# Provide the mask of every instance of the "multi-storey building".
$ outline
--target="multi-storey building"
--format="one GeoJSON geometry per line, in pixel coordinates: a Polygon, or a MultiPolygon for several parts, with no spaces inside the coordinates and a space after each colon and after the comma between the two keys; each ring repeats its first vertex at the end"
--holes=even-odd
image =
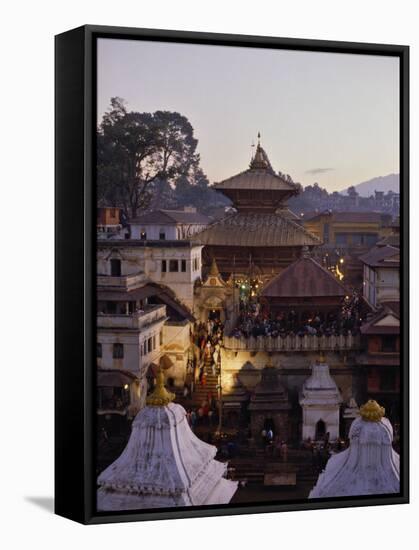
{"type": "Polygon", "coordinates": [[[148,240],[167,240],[190,239],[194,234],[203,229],[210,223],[210,219],[206,216],[198,212],[195,207],[184,207],[184,210],[172,210],[162,209],[145,213],[135,218],[130,220],[130,236],[133,239],[148,240]]]}
{"type": "Polygon", "coordinates": [[[365,254],[360,257],[364,267],[364,290],[363,292],[365,300],[375,309],[385,302],[392,301],[398,301],[400,292],[400,252],[398,248],[386,245],[375,247],[365,254]]]}

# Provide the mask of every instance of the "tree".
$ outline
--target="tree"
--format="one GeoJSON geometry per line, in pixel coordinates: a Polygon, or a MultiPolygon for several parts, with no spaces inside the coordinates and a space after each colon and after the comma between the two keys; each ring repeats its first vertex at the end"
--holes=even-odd
{"type": "Polygon", "coordinates": [[[190,174],[199,165],[199,156],[196,152],[197,142],[193,134],[193,129],[187,118],[177,112],[159,111],[152,113],[141,113],[127,110],[122,98],[111,98],[111,108],[104,115],[97,134],[97,180],[98,201],[116,206],[122,206],[132,217],[136,217],[138,211],[147,207],[151,199],[152,184],[163,181],[172,185],[178,176],[190,174]]]}

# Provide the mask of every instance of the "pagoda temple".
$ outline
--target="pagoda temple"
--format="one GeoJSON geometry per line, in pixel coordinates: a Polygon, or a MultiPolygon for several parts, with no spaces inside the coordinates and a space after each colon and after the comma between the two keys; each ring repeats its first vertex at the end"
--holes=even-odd
{"type": "Polygon", "coordinates": [[[113,511],[200,505],[228,504],[237,488],[237,483],[225,478],[227,464],[214,460],[217,448],[202,441],[195,436],[187,421],[185,409],[180,405],[173,403],[174,395],[167,391],[163,385],[164,375],[159,369],[155,390],[147,399],[147,405],[137,415],[132,425],[132,431],[127,446],[119,457],[98,476],[97,508],[101,511],[113,511]]]}
{"type": "Polygon", "coordinates": [[[203,254],[204,262],[209,265],[214,257],[221,272],[225,277],[232,273],[266,279],[278,272],[299,257],[303,246],[313,247],[321,244],[318,238],[308,231],[298,223],[297,216],[288,209],[286,201],[300,192],[300,187],[289,177],[274,171],[266,153],[259,143],[249,169],[220,182],[214,184],[213,188],[226,196],[232,201],[235,212],[214,223],[195,236],[204,247],[203,254]]]}
{"type": "Polygon", "coordinates": [[[348,292],[345,288],[331,273],[310,257],[309,252],[305,246],[302,251],[302,256],[273,278],[269,282],[263,289],[260,297],[269,304],[270,310],[274,312],[292,308],[299,317],[303,311],[311,310],[320,311],[324,313],[335,312],[340,309],[343,299],[348,292]]]}

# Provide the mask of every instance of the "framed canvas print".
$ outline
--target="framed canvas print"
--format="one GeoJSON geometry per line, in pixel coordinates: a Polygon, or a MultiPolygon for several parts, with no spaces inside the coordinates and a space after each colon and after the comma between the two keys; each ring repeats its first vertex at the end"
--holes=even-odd
{"type": "Polygon", "coordinates": [[[56,513],[84,523],[95,523],[402,503],[408,502],[408,46],[402,46],[86,26],[56,36],[56,513]]]}

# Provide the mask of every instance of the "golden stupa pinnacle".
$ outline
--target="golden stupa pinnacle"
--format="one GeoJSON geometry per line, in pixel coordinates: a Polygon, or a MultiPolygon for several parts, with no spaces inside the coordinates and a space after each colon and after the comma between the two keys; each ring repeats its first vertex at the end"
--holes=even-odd
{"type": "Polygon", "coordinates": [[[220,274],[219,273],[218,267],[216,262],[215,257],[213,257],[210,269],[209,275],[215,277],[216,277],[220,274]]]}
{"type": "Polygon", "coordinates": [[[372,422],[378,422],[384,417],[385,413],[385,409],[381,406],[374,400],[368,400],[365,404],[360,407],[360,415],[364,420],[372,422]]]}
{"type": "Polygon", "coordinates": [[[323,352],[321,351],[318,359],[318,363],[321,364],[325,364],[326,362],[325,356],[323,352]]]}
{"type": "Polygon", "coordinates": [[[165,406],[172,402],[175,398],[175,394],[167,391],[164,385],[164,374],[160,368],[156,376],[156,384],[154,389],[152,393],[147,397],[146,402],[147,406],[165,406]]]}

